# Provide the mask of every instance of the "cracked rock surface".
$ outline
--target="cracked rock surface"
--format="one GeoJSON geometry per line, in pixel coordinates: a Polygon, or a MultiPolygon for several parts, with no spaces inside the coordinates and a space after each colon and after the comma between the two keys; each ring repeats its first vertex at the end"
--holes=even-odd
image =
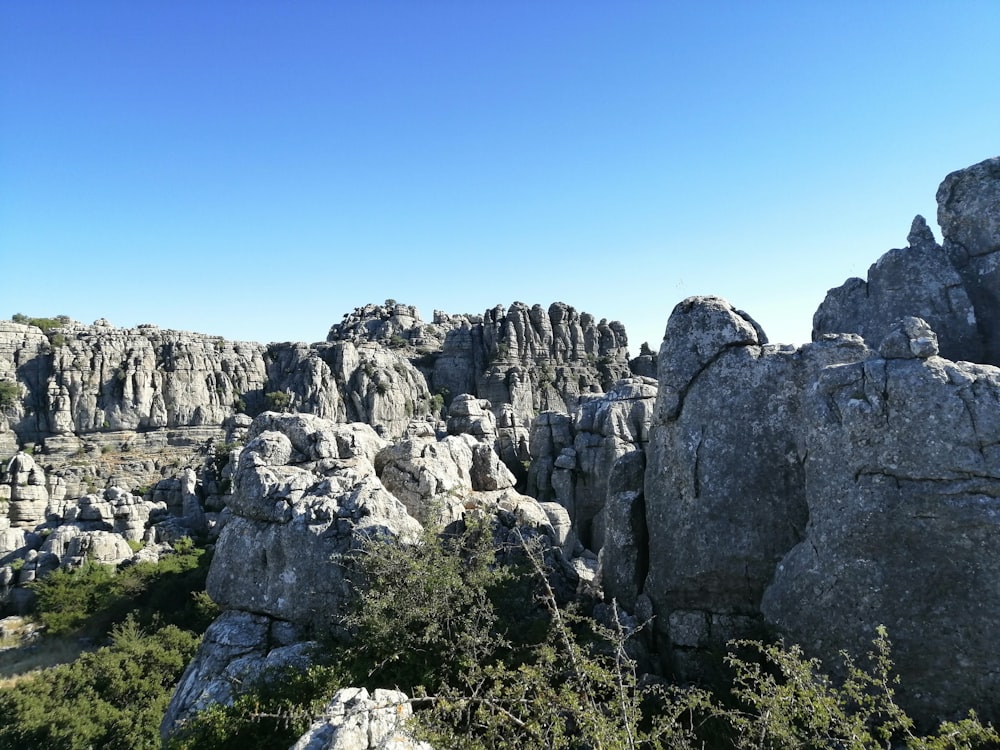
{"type": "Polygon", "coordinates": [[[783,632],[832,665],[840,647],[862,654],[880,623],[888,627],[904,700],[920,715],[944,716],[967,705],[988,711],[1000,707],[1000,655],[995,648],[1000,591],[1000,370],[989,366],[951,362],[932,355],[926,358],[874,359],[824,370],[807,397],[804,416],[807,457],[804,463],[809,522],[804,539],[781,562],[762,600],[763,615],[783,632]]]}

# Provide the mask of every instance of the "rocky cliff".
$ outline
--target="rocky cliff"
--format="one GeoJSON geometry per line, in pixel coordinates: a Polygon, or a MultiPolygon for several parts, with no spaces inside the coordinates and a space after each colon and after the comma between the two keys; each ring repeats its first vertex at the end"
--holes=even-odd
{"type": "MultiPolygon", "coordinates": [[[[686,677],[703,676],[728,639],[774,631],[798,642],[833,666],[841,649],[858,656],[867,650],[878,624],[888,628],[902,680],[901,699],[923,721],[952,718],[971,706],[995,721],[1000,715],[1000,684],[994,651],[1000,602],[995,562],[1000,552],[1000,453],[996,452],[1000,395],[995,336],[997,290],[992,264],[1000,245],[1000,160],[993,159],[948,176],[937,193],[944,241],[938,246],[922,218],[913,221],[906,249],[890,251],[871,267],[867,281],[853,279],[830,292],[814,317],[814,342],[799,348],[768,345],[757,323],[718,298],[691,298],[674,308],[659,355],[658,392],[646,457],[644,492],[648,570],[635,608],[656,614],[655,631],[664,665],[686,677]],[[987,363],[955,362],[941,355],[987,363]]],[[[609,548],[602,553],[605,568],[635,570],[633,558],[609,548]]],[[[630,509],[615,510],[625,525],[630,509]]]]}
{"type": "Polygon", "coordinates": [[[508,403],[518,424],[526,427],[539,411],[550,409],[565,412],[573,410],[587,395],[604,393],[615,381],[630,374],[625,329],[618,321],[596,320],[593,316],[558,301],[546,308],[515,302],[507,309],[499,305],[480,315],[449,315],[436,310],[431,324],[422,321],[414,308],[389,301],[384,306],[370,305],[356,310],[331,328],[327,341],[375,341],[405,353],[425,374],[431,391],[451,396],[466,393],[488,400],[497,409],[508,403]]]}

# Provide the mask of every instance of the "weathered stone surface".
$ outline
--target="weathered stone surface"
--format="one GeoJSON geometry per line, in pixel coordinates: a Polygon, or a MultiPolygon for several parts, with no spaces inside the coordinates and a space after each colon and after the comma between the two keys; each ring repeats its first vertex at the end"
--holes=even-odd
{"type": "Polygon", "coordinates": [[[221,532],[206,586],[211,597],[224,608],[250,611],[313,627],[319,632],[335,631],[349,591],[347,558],[366,536],[386,534],[410,536],[419,531],[419,524],[406,513],[405,507],[382,486],[365,454],[380,442],[370,431],[334,424],[309,415],[282,415],[267,412],[256,419],[248,434],[252,437],[240,456],[230,509],[233,515],[221,532]]]}
{"type": "MultiPolygon", "coordinates": [[[[858,336],[834,337],[798,350],[764,345],[754,322],[719,298],[691,298],[679,304],[671,316],[659,357],[660,385],[647,456],[644,492],[649,539],[649,569],[644,590],[655,606],[657,632],[666,644],[674,645],[675,667],[685,671],[683,648],[695,642],[699,648],[719,647],[732,637],[743,635],[758,615],[760,598],[782,556],[802,538],[807,518],[802,462],[804,455],[799,438],[802,393],[824,364],[862,359],[869,352],[858,336]],[[687,622],[704,623],[694,631],[687,622]],[[693,642],[690,632],[701,634],[693,642]]],[[[616,568],[619,562],[608,552],[606,565],[616,568]]],[[[632,571],[634,564],[625,559],[623,569],[632,571]]]]}
{"type": "Polygon", "coordinates": [[[429,521],[439,512],[447,522],[460,516],[472,492],[512,489],[516,480],[494,451],[491,444],[480,442],[470,435],[448,435],[440,440],[431,437],[417,438],[400,442],[386,448],[376,457],[375,467],[384,486],[405,504],[410,514],[423,522],[429,521]]]}
{"type": "MultiPolygon", "coordinates": [[[[572,450],[574,438],[572,417],[568,414],[552,411],[544,411],[532,422],[529,444],[531,463],[527,479],[527,493],[541,501],[553,501],[560,497],[565,498],[572,498],[572,488],[561,490],[557,488],[558,481],[554,475],[557,460],[565,449],[572,450]]],[[[568,468],[575,467],[575,453],[571,463],[568,468]]]]}
{"type": "Polygon", "coordinates": [[[480,440],[487,441],[495,440],[497,433],[497,418],[493,412],[491,403],[484,399],[478,399],[470,394],[460,394],[454,398],[448,409],[447,429],[450,435],[468,434],[480,440]]]}
{"type": "Polygon", "coordinates": [[[783,558],[762,600],[762,612],[780,630],[833,663],[838,649],[863,654],[880,623],[888,627],[905,704],[921,717],[954,717],[972,706],[992,720],[1000,716],[1000,659],[994,645],[999,634],[995,615],[1000,603],[1000,369],[928,358],[875,359],[823,369],[807,399],[803,419],[807,457],[804,465],[809,522],[804,539],[783,558]]]}
{"type": "Polygon", "coordinates": [[[400,304],[370,305],[356,310],[332,328],[327,341],[359,344],[376,340],[408,355],[426,376],[432,392],[452,395],[466,393],[490,401],[497,414],[504,404],[511,406],[517,426],[526,428],[537,411],[548,409],[568,411],[576,407],[583,395],[602,392],[604,387],[629,374],[627,355],[627,337],[621,323],[598,320],[563,303],[554,303],[547,309],[516,302],[507,309],[499,305],[480,315],[450,315],[435,310],[433,323],[422,322],[414,308],[400,304]]]}
{"type": "Polygon", "coordinates": [[[308,642],[292,642],[299,636],[295,629],[265,616],[239,611],[225,612],[210,625],[194,658],[182,675],[160,726],[161,735],[164,739],[175,731],[190,716],[214,704],[227,705],[261,678],[269,674],[279,675],[283,669],[293,667],[304,670],[310,663],[309,650],[315,645],[308,642]]]}
{"type": "Polygon", "coordinates": [[[606,529],[599,556],[601,585],[607,599],[616,599],[627,611],[634,611],[637,598],[642,591],[648,570],[649,541],[646,523],[646,509],[644,492],[645,452],[640,449],[623,453],[613,464],[608,481],[607,498],[604,510],[606,529]]]}
{"type": "Polygon", "coordinates": [[[906,316],[922,317],[940,336],[943,357],[980,361],[983,354],[978,334],[976,313],[962,280],[951,259],[935,241],[923,218],[917,215],[908,237],[909,247],[888,251],[869,269],[867,282],[860,279],[850,279],[842,286],[831,290],[815,313],[813,321],[813,340],[826,333],[858,333],[873,347],[878,346],[889,333],[891,327],[906,316]]]}
{"type": "Polygon", "coordinates": [[[63,567],[78,567],[89,559],[102,564],[116,566],[132,557],[133,553],[123,536],[109,531],[83,529],[79,524],[65,524],[54,529],[41,546],[40,552],[54,555],[63,567]]]}
{"type": "Polygon", "coordinates": [[[994,323],[1000,313],[1000,156],[949,174],[937,191],[938,217],[944,239],[939,247],[922,217],[915,218],[908,237],[908,248],[887,252],[869,271],[867,280],[849,279],[844,285],[830,291],[813,319],[813,339],[825,333],[848,332],[861,334],[871,347],[877,345],[896,321],[908,315],[923,318],[939,336],[941,354],[947,358],[1000,365],[1000,333],[994,323]]]}
{"type": "Polygon", "coordinates": [[[321,716],[290,750],[416,750],[433,750],[428,743],[415,740],[405,725],[412,715],[412,706],[407,696],[400,691],[377,689],[371,694],[364,688],[343,688],[335,694],[321,716]]]}
{"type": "MultiPolygon", "coordinates": [[[[1000,156],[949,174],[937,190],[938,222],[942,229],[944,250],[958,271],[974,307],[975,317],[982,348],[982,357],[965,356],[957,358],[1000,365],[1000,329],[994,324],[1000,314],[1000,156]]],[[[943,332],[933,320],[927,320],[942,338],[943,354],[950,356],[943,332]]]]}

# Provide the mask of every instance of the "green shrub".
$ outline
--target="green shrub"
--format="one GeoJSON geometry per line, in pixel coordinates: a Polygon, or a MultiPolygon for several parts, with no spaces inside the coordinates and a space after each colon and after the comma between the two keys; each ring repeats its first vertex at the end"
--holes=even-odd
{"type": "Polygon", "coordinates": [[[166,555],[158,563],[142,562],[116,572],[113,567],[88,561],[78,569],[59,569],[31,585],[37,596],[37,615],[51,635],[81,633],[90,636],[102,636],[114,624],[123,621],[131,612],[143,625],[156,622],[173,624],[201,632],[214,618],[192,597],[196,592],[203,591],[210,559],[203,549],[197,548],[187,537],[174,544],[176,554],[166,555]]]}
{"type": "Polygon", "coordinates": [[[7,380],[0,380],[0,410],[5,410],[10,408],[19,403],[21,396],[20,386],[15,381],[7,380]]]}
{"type": "Polygon", "coordinates": [[[13,322],[25,325],[32,325],[41,329],[43,333],[47,333],[51,329],[65,325],[71,322],[71,317],[64,315],[60,315],[53,318],[39,317],[30,317],[20,313],[15,313],[11,319],[13,322]]]}
{"type": "Polygon", "coordinates": [[[286,392],[280,391],[273,391],[265,394],[265,398],[267,403],[268,409],[272,411],[286,411],[291,403],[291,395],[286,392]]]}
{"type": "Polygon", "coordinates": [[[154,750],[160,747],[158,728],[174,686],[197,647],[198,635],[168,625],[151,634],[144,632],[134,620],[126,620],[111,633],[111,645],[83,655],[71,664],[50,668],[0,691],[0,750],[43,748],[50,750],[85,750],[98,747],[108,750],[154,750]]]}
{"type": "Polygon", "coordinates": [[[741,641],[732,644],[734,650],[749,651],[755,658],[738,656],[732,650],[725,660],[735,671],[732,688],[738,707],[721,712],[732,729],[733,745],[740,750],[814,748],[818,750],[835,747],[864,749],[902,745],[913,750],[936,750],[1000,746],[1000,735],[993,728],[980,723],[974,713],[958,723],[944,722],[933,735],[919,736],[914,732],[914,722],[896,702],[895,693],[898,680],[892,673],[891,647],[886,629],[878,625],[872,648],[861,667],[846,654],[842,654],[846,677],[839,685],[825,673],[819,660],[806,658],[800,646],[741,641]]]}

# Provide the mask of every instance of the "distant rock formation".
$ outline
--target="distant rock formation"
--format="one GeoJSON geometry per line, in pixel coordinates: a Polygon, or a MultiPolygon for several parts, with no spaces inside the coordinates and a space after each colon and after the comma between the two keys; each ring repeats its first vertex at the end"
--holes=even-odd
{"type": "Polygon", "coordinates": [[[589,314],[557,301],[546,310],[541,306],[515,302],[507,309],[499,305],[480,315],[450,315],[436,310],[431,324],[423,322],[413,307],[389,301],[384,306],[372,305],[359,308],[331,328],[327,341],[374,341],[407,353],[426,376],[431,392],[453,395],[467,393],[490,401],[495,409],[510,404],[517,424],[526,428],[535,414],[543,410],[571,411],[589,394],[599,394],[630,373],[625,329],[618,321],[597,320],[589,314]]]}

